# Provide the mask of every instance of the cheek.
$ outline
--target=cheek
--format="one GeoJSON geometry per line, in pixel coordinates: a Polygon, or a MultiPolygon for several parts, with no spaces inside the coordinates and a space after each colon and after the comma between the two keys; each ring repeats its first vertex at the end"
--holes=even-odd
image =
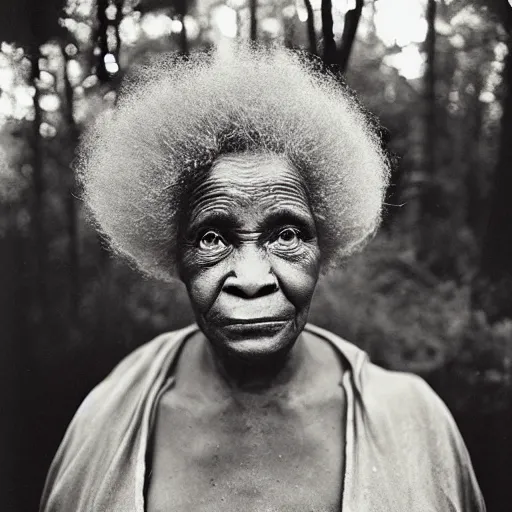
{"type": "Polygon", "coordinates": [[[189,296],[194,310],[202,314],[206,313],[211,307],[215,301],[221,286],[222,281],[215,271],[211,271],[214,269],[209,269],[200,271],[186,280],[185,284],[188,290],[189,296]]]}
{"type": "Polygon", "coordinates": [[[283,292],[298,310],[308,307],[313,295],[318,280],[319,272],[319,256],[316,251],[309,257],[304,259],[299,262],[291,262],[281,259],[277,259],[273,264],[274,271],[281,285],[283,292]]]}
{"type": "Polygon", "coordinates": [[[215,301],[222,285],[225,274],[224,265],[217,265],[209,267],[205,267],[197,262],[193,257],[183,259],[180,271],[181,279],[187,288],[189,297],[194,311],[203,314],[209,310],[215,301]]]}

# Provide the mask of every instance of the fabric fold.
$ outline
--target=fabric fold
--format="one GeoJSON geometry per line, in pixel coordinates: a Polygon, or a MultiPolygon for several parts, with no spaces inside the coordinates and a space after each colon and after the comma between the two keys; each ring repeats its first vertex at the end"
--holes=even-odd
{"type": "MultiPolygon", "coordinates": [[[[328,331],[308,324],[305,330],[329,342],[345,360],[347,369],[342,380],[347,398],[345,453],[346,458],[341,512],[426,512],[433,511],[484,512],[485,507],[466,448],[454,421],[445,405],[423,380],[411,374],[389,371],[372,364],[365,352],[328,331]]],[[[41,501],[40,512],[144,512],[144,495],[146,476],[146,459],[155,410],[162,392],[169,383],[182,346],[189,337],[199,330],[193,325],[184,329],[161,335],[128,356],[92,391],[79,408],[67,431],[50,469],[41,501]]]]}

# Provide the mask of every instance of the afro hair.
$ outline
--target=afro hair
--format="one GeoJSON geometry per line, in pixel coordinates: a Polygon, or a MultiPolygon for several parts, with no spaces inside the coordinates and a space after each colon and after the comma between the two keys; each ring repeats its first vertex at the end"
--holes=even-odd
{"type": "Polygon", "coordinates": [[[324,270],[335,265],[362,247],[379,226],[389,171],[389,161],[383,149],[376,124],[335,76],[326,72],[315,62],[289,50],[239,46],[224,54],[199,54],[188,59],[180,59],[172,56],[144,68],[123,87],[115,109],[103,115],[87,132],[82,141],[77,163],[84,198],[95,224],[115,252],[127,257],[143,272],[167,281],[177,277],[176,264],[180,218],[192,183],[209,170],[216,158],[226,153],[265,152],[283,157],[297,169],[306,185],[318,232],[324,270]]]}

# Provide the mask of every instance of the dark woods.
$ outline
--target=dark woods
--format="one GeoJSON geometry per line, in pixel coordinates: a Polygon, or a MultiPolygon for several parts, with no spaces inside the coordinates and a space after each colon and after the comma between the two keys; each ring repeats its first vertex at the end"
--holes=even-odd
{"type": "Polygon", "coordinates": [[[192,321],[184,291],[178,284],[168,287],[140,277],[125,264],[112,258],[87,222],[72,171],[75,147],[86,124],[114,103],[121,78],[139,63],[168,50],[188,55],[235,37],[269,44],[275,42],[307,50],[344,78],[389,130],[389,149],[401,157],[388,194],[383,229],[366,252],[320,284],[310,320],[360,344],[381,365],[422,374],[449,405],[465,437],[490,511],[509,511],[512,497],[509,465],[512,461],[512,121],[512,8],[507,0],[391,0],[300,0],[296,1],[231,0],[224,2],[175,0],[28,0],[0,3],[0,273],[0,309],[2,316],[0,479],[0,499],[3,511],[36,511],[46,471],[70,419],[83,398],[125,354],[162,331],[182,326],[192,321]],[[417,33],[406,33],[410,5],[417,5],[417,33]]]}

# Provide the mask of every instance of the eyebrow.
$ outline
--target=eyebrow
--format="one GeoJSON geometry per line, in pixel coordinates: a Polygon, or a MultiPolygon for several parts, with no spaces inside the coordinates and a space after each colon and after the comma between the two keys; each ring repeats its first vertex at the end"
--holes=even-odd
{"type": "Polygon", "coordinates": [[[316,226],[313,218],[311,215],[307,215],[303,212],[294,208],[282,208],[272,210],[264,219],[262,224],[266,227],[275,227],[285,223],[292,224],[309,231],[315,231],[316,226]]]}
{"type": "Polygon", "coordinates": [[[215,210],[205,213],[200,213],[193,218],[188,227],[187,233],[191,233],[204,226],[210,226],[215,228],[232,229],[239,227],[239,220],[231,212],[215,210]]]}
{"type": "MultiPolygon", "coordinates": [[[[305,213],[298,209],[291,207],[279,207],[270,211],[262,220],[260,227],[264,230],[276,228],[285,224],[295,225],[310,235],[316,234],[316,224],[312,216],[305,213]]],[[[224,230],[235,230],[241,227],[239,218],[233,212],[222,210],[215,210],[205,213],[199,213],[190,223],[187,229],[187,235],[189,237],[199,229],[206,226],[224,230]]]]}

